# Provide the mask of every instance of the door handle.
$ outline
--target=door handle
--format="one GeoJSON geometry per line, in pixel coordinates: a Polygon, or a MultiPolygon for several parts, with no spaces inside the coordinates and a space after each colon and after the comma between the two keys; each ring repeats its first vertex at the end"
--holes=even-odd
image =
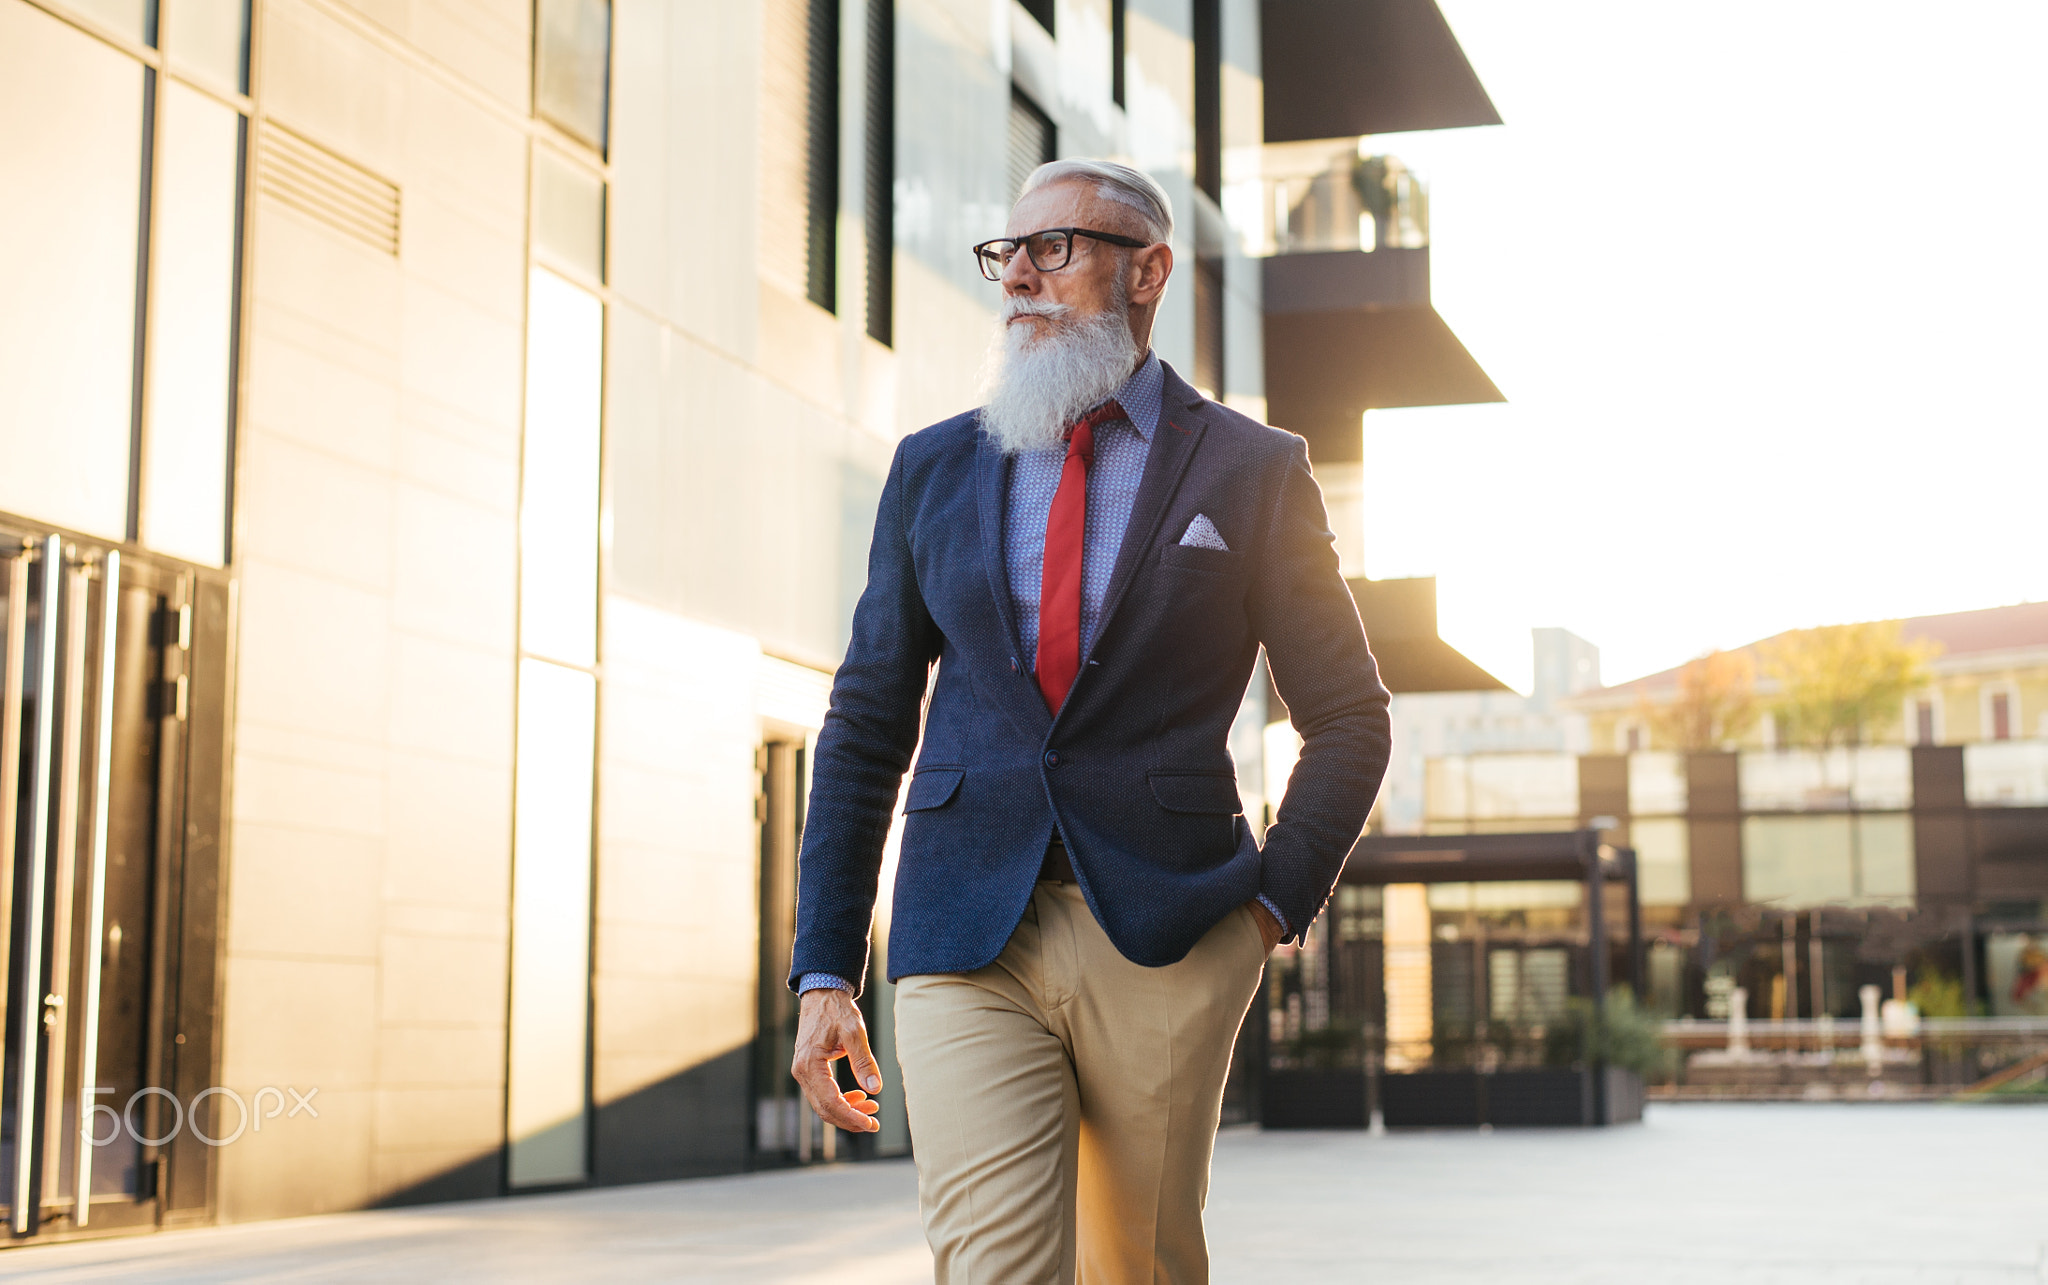
{"type": "Polygon", "coordinates": [[[92,1112],[83,1106],[91,1102],[96,1079],[103,951],[111,758],[120,596],[120,552],[108,551],[101,581],[101,635],[99,659],[94,799],[86,927],[83,939],[86,971],[82,1020],[82,1047],[78,1071],[79,1135],[77,1150],[74,1225],[82,1228],[89,1224],[93,1152],[92,1112]]]}

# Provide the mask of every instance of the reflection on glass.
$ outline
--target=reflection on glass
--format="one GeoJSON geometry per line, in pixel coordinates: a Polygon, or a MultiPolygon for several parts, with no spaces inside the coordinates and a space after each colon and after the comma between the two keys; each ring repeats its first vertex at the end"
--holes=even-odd
{"type": "Polygon", "coordinates": [[[534,149],[534,238],[540,249],[590,280],[601,283],[604,279],[604,184],[596,175],[572,164],[544,146],[534,149]]]}
{"type": "Polygon", "coordinates": [[[163,49],[173,65],[182,72],[194,73],[223,87],[239,92],[246,91],[246,44],[247,0],[162,0],[163,49]]]}
{"type": "Polygon", "coordinates": [[[27,4],[0,5],[0,260],[0,479],[0,508],[114,539],[126,538],[133,400],[144,69],[132,59],[27,4]]]}
{"type": "Polygon", "coordinates": [[[1483,821],[1576,818],[1578,807],[1578,762],[1576,755],[1530,752],[1454,756],[1428,760],[1425,767],[1425,809],[1429,823],[1466,823],[1483,821]]]}
{"type": "Polygon", "coordinates": [[[521,646],[527,652],[578,665],[595,664],[603,308],[597,297],[538,267],[530,275],[525,439],[521,517],[521,646]]]}
{"type": "Polygon", "coordinates": [[[586,1174],[585,1138],[593,775],[596,686],[592,675],[527,658],[520,663],[516,765],[511,987],[508,1041],[509,1180],[514,1187],[576,1181],[586,1174]]]}
{"type": "Polygon", "coordinates": [[[153,322],[150,330],[147,451],[144,466],[143,541],[152,548],[213,566],[224,562],[237,220],[243,127],[237,112],[174,82],[162,95],[163,128],[156,216],[157,246],[153,264],[153,322]]]}
{"type": "Polygon", "coordinates": [[[609,0],[539,0],[537,17],[536,110],[559,127],[601,151],[606,147],[610,21],[609,0]]]}
{"type": "Polygon", "coordinates": [[[1910,815],[1901,813],[1744,817],[1742,824],[1743,895],[1747,902],[1770,904],[1782,909],[1800,909],[1829,904],[1866,905],[1909,901],[1915,892],[1914,851],[1910,815]]]}
{"type": "Polygon", "coordinates": [[[139,44],[154,44],[156,34],[155,7],[151,0],[61,0],[66,7],[139,44]]]}
{"type": "Polygon", "coordinates": [[[1638,818],[1631,819],[1628,826],[1629,844],[1637,853],[1640,898],[1644,905],[1665,906],[1683,906],[1691,902],[1688,823],[1684,817],[1638,818]]]}

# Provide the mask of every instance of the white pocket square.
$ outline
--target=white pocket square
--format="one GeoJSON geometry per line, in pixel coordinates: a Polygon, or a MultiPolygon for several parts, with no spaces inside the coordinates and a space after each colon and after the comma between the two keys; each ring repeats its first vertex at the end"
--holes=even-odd
{"type": "Polygon", "coordinates": [[[1190,523],[1179,542],[1182,547],[1197,547],[1229,552],[1229,547],[1223,539],[1213,523],[1206,515],[1198,514],[1190,523]]]}

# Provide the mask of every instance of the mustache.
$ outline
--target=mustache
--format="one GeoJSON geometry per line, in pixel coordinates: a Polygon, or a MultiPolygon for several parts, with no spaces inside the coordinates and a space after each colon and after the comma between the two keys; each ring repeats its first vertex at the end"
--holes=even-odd
{"type": "Polygon", "coordinates": [[[1037,317],[1053,320],[1063,320],[1073,316],[1074,310],[1073,306],[1021,295],[1005,296],[999,312],[1000,321],[1006,324],[1017,317],[1037,317]]]}

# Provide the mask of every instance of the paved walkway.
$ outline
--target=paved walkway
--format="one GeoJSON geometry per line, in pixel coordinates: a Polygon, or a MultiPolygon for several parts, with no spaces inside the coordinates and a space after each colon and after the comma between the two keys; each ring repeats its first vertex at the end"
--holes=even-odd
{"type": "MultiPolygon", "coordinates": [[[[1209,1220],[1217,1281],[1421,1285],[2030,1285],[2048,1282],[2048,1107],[1786,1105],[1660,1105],[1643,1125],[1610,1130],[1403,1134],[1225,1132],[1218,1149],[1209,1220]]],[[[909,1164],[889,1163],[250,1225],[0,1252],[0,1279],[51,1282],[745,1282],[749,1285],[903,1285],[930,1278],[909,1164]]]]}

